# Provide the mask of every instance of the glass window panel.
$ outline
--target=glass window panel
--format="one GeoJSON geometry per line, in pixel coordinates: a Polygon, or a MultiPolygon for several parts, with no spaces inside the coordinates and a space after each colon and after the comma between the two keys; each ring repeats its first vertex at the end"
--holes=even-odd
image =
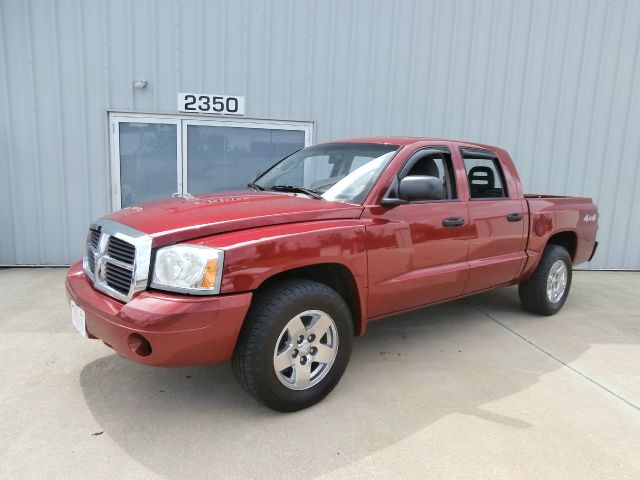
{"type": "Polygon", "coordinates": [[[119,141],[121,204],[122,208],[137,204],[170,197],[176,192],[177,184],[176,176],[177,168],[177,127],[173,124],[163,124],[132,122],[119,122],[119,141]]]}
{"type": "Polygon", "coordinates": [[[503,184],[503,174],[497,160],[484,158],[463,157],[469,184],[471,198],[502,198],[507,196],[503,184]]]}
{"type": "Polygon", "coordinates": [[[304,147],[305,137],[304,130],[278,130],[261,128],[224,127],[200,125],[187,125],[187,168],[188,190],[190,194],[197,194],[230,190],[244,189],[248,183],[278,160],[304,147]]]}

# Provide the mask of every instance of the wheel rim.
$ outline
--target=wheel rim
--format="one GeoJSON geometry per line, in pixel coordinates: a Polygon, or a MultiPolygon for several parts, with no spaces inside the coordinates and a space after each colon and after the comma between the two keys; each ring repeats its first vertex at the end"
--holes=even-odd
{"type": "Polygon", "coordinates": [[[558,259],[551,267],[547,280],[547,298],[552,303],[558,303],[562,298],[566,290],[568,278],[568,269],[564,261],[558,259]]]}
{"type": "Polygon", "coordinates": [[[276,375],[281,383],[288,388],[294,390],[304,390],[310,388],[318,383],[327,375],[335,360],[338,349],[338,333],[334,320],[325,312],[318,310],[307,310],[293,317],[286,325],[281,332],[276,343],[273,356],[273,364],[276,375]]]}

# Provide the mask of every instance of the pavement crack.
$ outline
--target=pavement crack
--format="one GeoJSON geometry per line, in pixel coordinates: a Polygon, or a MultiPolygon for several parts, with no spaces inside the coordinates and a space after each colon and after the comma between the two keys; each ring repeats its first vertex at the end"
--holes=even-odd
{"type": "Polygon", "coordinates": [[[592,378],[568,364],[553,354],[521,334],[512,328],[501,322],[490,314],[484,311],[479,307],[473,303],[469,303],[473,308],[508,331],[533,347],[542,353],[556,361],[591,383],[640,412],[640,407],[600,383],[596,380],[592,378]]]}

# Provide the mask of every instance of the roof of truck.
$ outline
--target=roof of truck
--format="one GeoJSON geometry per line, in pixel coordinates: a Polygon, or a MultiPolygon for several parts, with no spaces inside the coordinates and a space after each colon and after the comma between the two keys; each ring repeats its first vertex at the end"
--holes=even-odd
{"type": "Polygon", "coordinates": [[[367,137],[343,139],[325,142],[323,143],[336,143],[340,142],[351,143],[375,143],[405,146],[415,143],[428,141],[449,142],[453,142],[460,143],[471,146],[475,146],[479,148],[499,149],[499,147],[473,142],[442,138],[420,137],[398,136],[390,136],[386,137],[367,137]]]}

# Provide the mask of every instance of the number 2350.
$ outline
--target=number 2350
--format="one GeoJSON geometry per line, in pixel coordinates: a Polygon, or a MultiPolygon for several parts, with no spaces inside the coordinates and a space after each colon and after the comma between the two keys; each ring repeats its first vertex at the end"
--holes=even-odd
{"type": "Polygon", "coordinates": [[[190,94],[186,94],[184,97],[184,111],[191,111],[212,112],[221,113],[239,113],[239,103],[238,98],[230,96],[229,97],[221,96],[198,95],[190,94]]]}

